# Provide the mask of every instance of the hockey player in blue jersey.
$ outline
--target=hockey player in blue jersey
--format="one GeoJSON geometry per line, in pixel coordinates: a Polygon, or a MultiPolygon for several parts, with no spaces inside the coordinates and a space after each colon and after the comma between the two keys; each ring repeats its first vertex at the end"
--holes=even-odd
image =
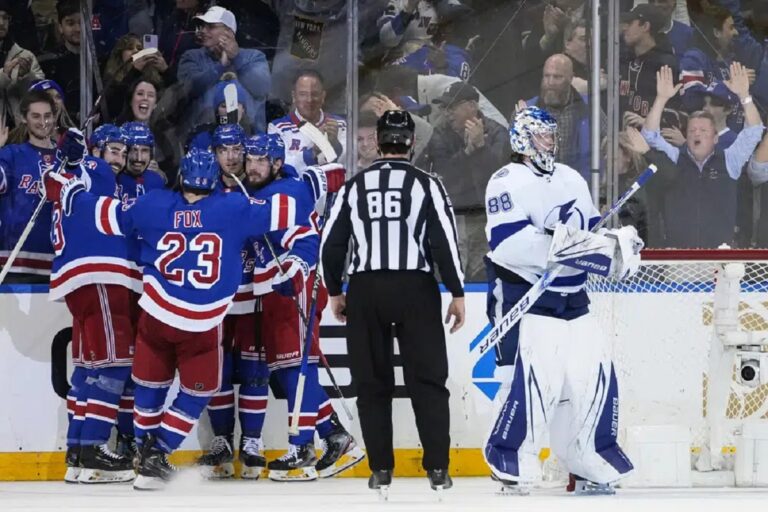
{"type": "Polygon", "coordinates": [[[90,152],[91,156],[102,159],[108,163],[112,169],[113,173],[117,175],[125,169],[127,152],[126,137],[124,131],[120,128],[111,124],[104,124],[95,129],[90,140],[90,152]]]}
{"type": "Polygon", "coordinates": [[[592,234],[588,231],[599,219],[586,183],[576,170],[554,161],[558,128],[552,115],[533,106],[517,112],[510,129],[513,161],[499,170],[490,179],[486,189],[487,235],[490,247],[486,261],[489,278],[488,315],[493,324],[504,316],[537,281],[551,261],[568,266],[497,346],[497,376],[503,382],[498,394],[498,414],[483,453],[495,478],[523,493],[540,478],[540,452],[549,445],[561,464],[576,477],[577,493],[612,493],[612,484],[625,476],[634,468],[617,443],[618,387],[614,365],[597,321],[589,312],[589,299],[584,288],[588,273],[599,270],[621,278],[637,270],[642,242],[632,227],[592,234]],[[571,257],[577,249],[580,257],[571,257]]]}
{"type": "MultiPolygon", "coordinates": [[[[40,200],[40,178],[44,171],[57,164],[56,147],[52,137],[55,125],[54,115],[55,105],[49,95],[42,91],[30,91],[24,97],[20,106],[23,122],[28,132],[28,140],[21,144],[6,145],[0,149],[0,266],[4,265],[40,200]]],[[[33,228],[12,265],[5,282],[47,282],[53,258],[53,251],[49,234],[50,230],[51,208],[47,203],[38,216],[33,228]]]]}
{"type": "MultiPolygon", "coordinates": [[[[180,191],[156,190],[137,199],[132,206],[122,205],[119,201],[84,193],[81,180],[65,180],[61,194],[64,213],[86,209],[94,213],[98,230],[104,234],[140,238],[144,290],[139,304],[143,310],[138,329],[132,379],[136,382],[134,425],[141,452],[135,489],[151,489],[161,487],[176,472],[166,456],[176,450],[193,428],[211,397],[219,388],[221,377],[221,324],[231,305],[241,279],[241,249],[248,239],[261,236],[270,229],[270,204],[266,201],[246,198],[240,195],[213,193],[219,178],[219,168],[210,152],[193,151],[182,160],[180,172],[180,191]],[[165,410],[166,396],[178,369],[180,389],[172,405],[165,410]]],[[[315,232],[306,234],[308,239],[318,237],[315,232]]]]}
{"type": "MultiPolygon", "coordinates": [[[[91,211],[81,210],[65,216],[56,188],[45,192],[53,205],[50,237],[55,251],[49,290],[49,300],[65,302],[73,318],[73,372],[71,394],[75,404],[67,435],[66,482],[97,483],[123,482],[133,480],[133,450],[122,453],[112,451],[108,444],[112,428],[118,421],[119,411],[125,404],[122,395],[130,378],[135,336],[131,304],[132,290],[140,290],[141,274],[135,264],[129,261],[127,244],[124,238],[106,236],[98,231],[91,211]]],[[[103,160],[86,155],[85,138],[79,130],[71,128],[64,134],[60,155],[67,158],[67,171],[82,181],[86,189],[94,196],[114,199],[116,186],[113,171],[103,160]]],[[[132,417],[123,415],[122,430],[131,433],[132,417]]]]}
{"type": "MultiPolygon", "coordinates": [[[[269,369],[274,372],[287,396],[289,409],[293,407],[301,359],[300,344],[304,335],[312,335],[307,376],[301,408],[299,435],[289,437],[289,450],[286,455],[268,464],[270,479],[282,481],[303,481],[332,476],[360,462],[365,456],[351,436],[343,427],[318,379],[319,345],[319,319],[327,299],[327,293],[322,286],[318,295],[317,320],[313,333],[304,333],[306,327],[297,311],[296,299],[303,312],[308,312],[317,259],[317,246],[308,242],[302,222],[311,217],[317,222],[314,210],[315,199],[310,193],[307,184],[284,173],[284,148],[273,135],[251,137],[246,143],[246,169],[253,196],[272,201],[272,224],[268,238],[272,248],[262,239],[256,241],[256,255],[254,274],[254,294],[260,298],[262,317],[260,335],[269,369]],[[323,455],[318,462],[314,452],[314,432],[317,428],[323,447],[323,455]],[[284,270],[280,272],[272,253],[273,248],[284,270]]],[[[254,380],[259,382],[262,375],[260,367],[243,361],[240,368],[241,380],[249,380],[246,369],[254,371],[254,380]]],[[[254,435],[260,436],[263,414],[260,419],[256,416],[240,419],[244,429],[252,421],[254,435]]],[[[266,384],[246,391],[251,396],[262,396],[266,404],[266,384]]],[[[343,167],[335,166],[336,174],[344,175],[343,167]]],[[[315,177],[322,170],[314,169],[315,177]]]]}
{"type": "Polygon", "coordinates": [[[126,139],[127,151],[127,163],[124,172],[119,173],[117,178],[120,198],[125,204],[130,204],[140,196],[152,190],[162,188],[166,185],[164,176],[158,172],[151,169],[150,165],[154,156],[154,136],[149,128],[142,122],[127,122],[121,128],[126,139]]]}
{"type": "MultiPolygon", "coordinates": [[[[242,279],[231,308],[224,320],[223,329],[223,360],[221,389],[211,398],[207,410],[214,436],[208,451],[197,460],[204,477],[216,479],[234,477],[234,464],[235,392],[233,384],[233,355],[254,345],[256,324],[252,277],[254,252],[252,244],[247,244],[242,251],[242,279]]],[[[236,123],[217,126],[212,135],[212,148],[222,172],[218,186],[221,193],[243,194],[239,185],[245,180],[244,155],[245,131],[236,123]]],[[[260,451],[260,459],[245,461],[242,467],[241,478],[258,479],[266,464],[260,451]]],[[[240,385],[240,414],[241,418],[260,406],[262,401],[247,395],[247,385],[240,385]]],[[[241,443],[241,459],[245,452],[241,443]]],[[[266,395],[262,404],[266,408],[266,395]]],[[[249,443],[248,448],[252,451],[253,446],[249,443]]]]}

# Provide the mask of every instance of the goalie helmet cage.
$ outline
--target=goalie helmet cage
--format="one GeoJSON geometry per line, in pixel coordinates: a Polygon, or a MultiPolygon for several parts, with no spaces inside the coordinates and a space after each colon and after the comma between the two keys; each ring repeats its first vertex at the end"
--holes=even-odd
{"type": "MultiPolygon", "coordinates": [[[[591,275],[587,287],[592,303],[591,307],[610,345],[620,385],[620,442],[629,426],[674,425],[688,427],[691,433],[691,469],[700,469],[702,453],[718,452],[724,454],[716,469],[732,469],[735,446],[735,434],[745,421],[768,422],[768,384],[760,384],[748,386],[739,382],[739,366],[726,364],[727,369],[711,370],[710,354],[712,346],[735,361],[736,346],[724,350],[721,339],[736,332],[741,336],[752,336],[749,342],[756,351],[768,351],[768,250],[664,250],[643,250],[643,264],[635,276],[622,282],[591,275]],[[731,321],[728,325],[728,312],[714,307],[716,286],[720,300],[731,305],[731,321]],[[734,286],[726,287],[726,272],[734,286]],[[723,444],[710,451],[709,444],[723,444]],[[714,433],[723,431],[710,443],[714,433]],[[713,400],[713,390],[720,398],[713,400]]],[[[553,457],[544,462],[544,481],[561,481],[567,478],[553,457]]],[[[762,368],[764,382],[768,382],[768,368],[762,368]]]]}

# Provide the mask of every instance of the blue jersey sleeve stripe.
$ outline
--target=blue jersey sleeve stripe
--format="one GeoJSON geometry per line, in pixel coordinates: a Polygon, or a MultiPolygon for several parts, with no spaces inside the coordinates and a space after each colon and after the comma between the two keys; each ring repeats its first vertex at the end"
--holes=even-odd
{"type": "Polygon", "coordinates": [[[596,224],[600,221],[601,217],[599,217],[595,216],[590,219],[588,223],[588,229],[591,230],[593,229],[596,224]]]}
{"type": "Polygon", "coordinates": [[[529,218],[524,220],[501,224],[492,228],[491,233],[490,241],[489,243],[491,250],[495,250],[504,240],[515,234],[531,224],[529,218]]]}

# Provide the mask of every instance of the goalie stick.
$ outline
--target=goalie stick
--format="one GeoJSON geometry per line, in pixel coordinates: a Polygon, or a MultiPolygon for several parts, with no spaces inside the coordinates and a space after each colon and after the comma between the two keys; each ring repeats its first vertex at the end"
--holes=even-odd
{"type": "Polygon", "coordinates": [[[312,141],[313,144],[319,148],[321,152],[325,157],[327,163],[335,162],[337,160],[338,156],[336,152],[326,136],[314,125],[303,120],[298,126],[299,131],[312,141]]]}
{"type": "MultiPolygon", "coordinates": [[[[532,307],[563,269],[563,265],[555,264],[547,267],[537,282],[533,284],[526,294],[499,320],[495,326],[489,323],[475,338],[470,347],[470,353],[474,356],[472,360],[477,360],[497,344],[508,331],[521,320],[522,316],[532,307]]],[[[648,167],[600,219],[590,231],[595,232],[604,226],[611,217],[618,212],[623,205],[657,172],[657,167],[653,164],[648,167]]]]}

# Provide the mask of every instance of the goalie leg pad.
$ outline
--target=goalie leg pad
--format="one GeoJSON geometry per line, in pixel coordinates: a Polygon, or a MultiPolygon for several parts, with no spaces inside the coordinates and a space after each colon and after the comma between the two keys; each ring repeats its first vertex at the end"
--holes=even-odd
{"type": "Polygon", "coordinates": [[[633,469],[632,464],[617,442],[619,415],[618,383],[615,370],[609,356],[606,340],[600,333],[599,325],[592,315],[586,315],[568,322],[570,345],[561,356],[566,367],[566,385],[561,399],[568,401],[569,407],[560,407],[555,414],[553,431],[565,429],[568,435],[559,434],[552,437],[553,450],[571,473],[576,474],[593,483],[602,484],[612,483],[628,475],[633,469]]]}
{"type": "Polygon", "coordinates": [[[498,478],[528,485],[540,479],[540,464],[539,455],[542,449],[547,447],[548,430],[553,412],[558,402],[564,379],[564,362],[559,352],[564,343],[572,343],[567,334],[566,321],[539,315],[524,315],[521,322],[519,352],[510,391],[503,404],[484,449],[484,456],[492,471],[498,478]]]}

